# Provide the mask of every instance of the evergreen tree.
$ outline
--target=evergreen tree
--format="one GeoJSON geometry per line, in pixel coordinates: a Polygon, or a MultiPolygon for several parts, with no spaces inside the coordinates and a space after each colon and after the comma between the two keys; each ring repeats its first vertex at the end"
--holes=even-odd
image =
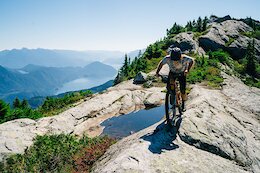
{"type": "Polygon", "coordinates": [[[253,21],[251,17],[248,19],[248,25],[251,27],[253,27],[253,21]]]}
{"type": "Polygon", "coordinates": [[[160,48],[158,43],[155,43],[154,46],[153,54],[153,58],[160,58],[161,54],[162,54],[162,50],[160,48]]]}
{"type": "Polygon", "coordinates": [[[167,30],[169,29],[165,30],[167,31],[167,36],[169,36],[173,34],[180,34],[178,33],[182,32],[183,28],[181,25],[179,25],[175,22],[171,29],[167,30]]]}
{"type": "Polygon", "coordinates": [[[206,31],[207,27],[208,19],[206,15],[204,19],[203,18],[202,31],[206,31]]]}
{"type": "Polygon", "coordinates": [[[115,85],[121,82],[122,80],[120,71],[119,71],[114,81],[114,85],[115,85]]]}
{"type": "Polygon", "coordinates": [[[138,55],[137,57],[140,58],[142,54],[142,52],[143,51],[139,50],[138,55]]]}
{"type": "Polygon", "coordinates": [[[15,109],[16,108],[20,108],[21,107],[21,103],[19,99],[18,100],[17,96],[13,102],[13,108],[15,109]]]}
{"type": "Polygon", "coordinates": [[[151,59],[153,55],[153,49],[152,45],[149,45],[146,50],[145,55],[145,56],[147,59],[151,59]]]}
{"type": "Polygon", "coordinates": [[[187,22],[187,23],[185,27],[187,30],[188,31],[192,31],[193,29],[192,22],[191,21],[187,22]]]}
{"type": "Polygon", "coordinates": [[[197,21],[197,23],[196,28],[197,32],[201,32],[202,30],[202,20],[200,16],[197,21]]]}
{"type": "Polygon", "coordinates": [[[10,110],[10,108],[8,104],[7,104],[2,100],[0,100],[0,123],[3,121],[8,114],[10,110]]]}
{"type": "Polygon", "coordinates": [[[256,65],[256,61],[255,46],[255,40],[253,39],[252,43],[250,40],[248,43],[246,57],[247,62],[246,65],[246,70],[247,74],[251,75],[253,77],[257,77],[256,65]]]}
{"type": "Polygon", "coordinates": [[[29,105],[27,100],[23,99],[23,101],[21,103],[21,108],[25,108],[23,109],[28,108],[29,108],[29,105]]]}
{"type": "Polygon", "coordinates": [[[129,71],[129,66],[127,54],[125,54],[125,58],[122,71],[124,76],[127,76],[129,71]]]}
{"type": "Polygon", "coordinates": [[[194,19],[192,23],[192,28],[195,28],[196,26],[196,21],[194,19]]]}

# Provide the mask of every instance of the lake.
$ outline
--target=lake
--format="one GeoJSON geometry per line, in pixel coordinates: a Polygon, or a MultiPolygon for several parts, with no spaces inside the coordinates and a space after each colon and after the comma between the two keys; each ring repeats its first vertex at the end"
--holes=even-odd
{"type": "Polygon", "coordinates": [[[101,85],[108,81],[112,79],[111,77],[109,77],[104,78],[82,78],[76,79],[67,83],[63,84],[64,85],[60,88],[58,88],[55,94],[55,95],[63,93],[70,91],[74,91],[81,90],[85,89],[90,88],[101,85]]]}

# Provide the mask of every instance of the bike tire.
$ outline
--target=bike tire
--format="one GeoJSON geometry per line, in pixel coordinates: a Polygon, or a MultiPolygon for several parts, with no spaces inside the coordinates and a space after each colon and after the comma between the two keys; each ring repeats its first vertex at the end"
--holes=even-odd
{"type": "Polygon", "coordinates": [[[173,93],[172,95],[169,91],[166,93],[165,104],[165,111],[167,124],[170,126],[173,126],[173,119],[175,118],[176,114],[176,97],[173,93]]]}

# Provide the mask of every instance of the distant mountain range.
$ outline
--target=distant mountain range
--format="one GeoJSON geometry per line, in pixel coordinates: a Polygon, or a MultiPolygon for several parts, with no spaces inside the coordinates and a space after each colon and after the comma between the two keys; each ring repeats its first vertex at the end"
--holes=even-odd
{"type": "MultiPolygon", "coordinates": [[[[62,88],[63,85],[72,81],[82,78],[87,78],[89,82],[99,85],[111,79],[116,75],[117,71],[122,64],[124,60],[125,53],[118,51],[107,51],[97,50],[79,51],[65,50],[35,49],[30,49],[25,48],[21,49],[16,49],[0,51],[0,98],[8,102],[12,102],[15,97],[22,99],[24,98],[29,99],[36,96],[46,96],[61,93],[59,89],[64,92],[68,90],[62,88]],[[93,79],[101,79],[99,83],[95,83],[93,79]]],[[[128,53],[129,57],[133,58],[139,54],[139,49],[128,53]]],[[[93,84],[89,87],[95,86],[93,84]]]]}
{"type": "MultiPolygon", "coordinates": [[[[99,61],[117,68],[123,63],[125,53],[118,51],[104,51],[100,50],[94,51],[95,50],[83,51],[61,50],[40,49],[42,48],[36,49],[30,49],[25,48],[21,49],[16,49],[0,51],[0,65],[10,68],[21,68],[29,64],[31,64],[48,67],[66,67],[70,66],[75,67],[80,66],[78,67],[83,67],[90,63],[94,61],[99,61]]],[[[133,58],[138,55],[139,50],[137,50],[127,53],[131,57],[133,58]]]]}
{"type": "Polygon", "coordinates": [[[26,65],[25,67],[17,69],[12,69],[0,66],[0,99],[4,99],[5,101],[10,102],[16,97],[21,98],[26,98],[26,99],[37,96],[43,96],[52,95],[56,92],[57,88],[61,88],[64,83],[80,78],[88,78],[92,79],[99,78],[112,78],[116,75],[117,71],[113,67],[104,64],[100,62],[93,62],[83,67],[46,67],[35,65],[26,65]]]}

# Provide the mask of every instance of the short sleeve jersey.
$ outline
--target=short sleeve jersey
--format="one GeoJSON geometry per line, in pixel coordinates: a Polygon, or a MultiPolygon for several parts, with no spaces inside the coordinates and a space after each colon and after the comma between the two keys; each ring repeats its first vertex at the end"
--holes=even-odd
{"type": "Polygon", "coordinates": [[[163,58],[162,63],[163,65],[168,64],[169,68],[172,73],[182,73],[187,69],[189,65],[193,60],[193,59],[185,55],[183,55],[181,59],[177,61],[175,61],[171,60],[170,56],[168,55],[163,58]]]}

